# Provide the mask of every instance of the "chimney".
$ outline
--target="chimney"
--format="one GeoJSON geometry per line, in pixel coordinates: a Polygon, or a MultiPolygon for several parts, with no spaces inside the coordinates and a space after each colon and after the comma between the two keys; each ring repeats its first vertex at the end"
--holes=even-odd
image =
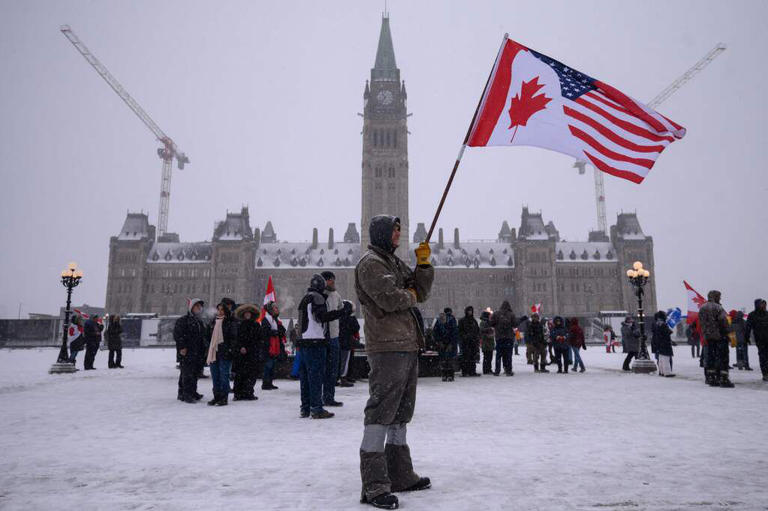
{"type": "Polygon", "coordinates": [[[313,250],[318,248],[318,230],[317,228],[313,228],[312,244],[311,247],[313,250]]]}
{"type": "Polygon", "coordinates": [[[328,241],[328,248],[329,250],[334,248],[334,232],[333,228],[329,228],[328,241]]]}
{"type": "Polygon", "coordinates": [[[459,229],[457,228],[455,228],[454,233],[454,248],[458,249],[460,248],[460,244],[459,229]]]}
{"type": "Polygon", "coordinates": [[[438,236],[438,250],[442,250],[444,247],[444,236],[443,229],[439,227],[438,236]]]}

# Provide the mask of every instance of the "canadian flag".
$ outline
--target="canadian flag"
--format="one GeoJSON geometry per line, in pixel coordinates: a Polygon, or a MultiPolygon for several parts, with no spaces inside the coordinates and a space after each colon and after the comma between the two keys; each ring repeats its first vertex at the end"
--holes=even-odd
{"type": "Polygon", "coordinates": [[[531,306],[531,314],[539,314],[540,316],[541,308],[542,303],[537,303],[531,306]]]}
{"type": "Polygon", "coordinates": [[[276,302],[276,297],[275,290],[273,284],[272,277],[270,274],[268,281],[265,296],[263,302],[263,306],[259,318],[259,322],[263,319],[266,313],[266,305],[270,302],[276,302]]]}
{"type": "Polygon", "coordinates": [[[698,317],[698,312],[702,305],[708,301],[705,298],[695,290],[685,281],[683,281],[687,294],[687,318],[686,323],[689,324],[693,323],[698,317]]]}
{"type": "Polygon", "coordinates": [[[467,142],[470,147],[501,146],[534,146],[562,153],[590,163],[603,172],[638,183],[642,182],[661,153],[667,146],[685,135],[685,129],[647,106],[609,85],[543,54],[505,37],[477,111],[467,142]]]}

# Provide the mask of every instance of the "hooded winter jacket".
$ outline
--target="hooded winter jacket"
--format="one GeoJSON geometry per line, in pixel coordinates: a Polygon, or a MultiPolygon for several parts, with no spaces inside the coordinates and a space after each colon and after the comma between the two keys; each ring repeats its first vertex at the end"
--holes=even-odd
{"type": "Polygon", "coordinates": [[[550,339],[553,345],[559,345],[566,346],[567,339],[568,335],[568,331],[565,326],[563,318],[559,316],[554,318],[553,326],[550,331],[550,339]]]}
{"type": "Polygon", "coordinates": [[[504,341],[513,341],[515,338],[515,329],[518,323],[508,301],[504,301],[498,311],[494,312],[490,319],[490,323],[494,328],[497,342],[504,341]]]}
{"type": "Polygon", "coordinates": [[[480,329],[482,350],[486,352],[495,350],[495,337],[494,330],[490,323],[490,316],[487,312],[483,312],[481,316],[480,329]]]}
{"type": "Polygon", "coordinates": [[[718,302],[720,297],[720,293],[716,291],[710,291],[708,294],[708,301],[699,309],[698,318],[701,328],[703,339],[706,341],[718,341],[727,337],[729,330],[727,315],[724,309],[718,302]]]}
{"type": "Polygon", "coordinates": [[[391,241],[393,232],[399,221],[396,217],[380,215],[373,218],[369,229],[371,242],[366,252],[361,258],[355,270],[355,286],[359,301],[362,306],[366,352],[412,352],[424,348],[424,336],[422,323],[415,305],[428,299],[434,278],[434,268],[430,265],[421,265],[412,270],[394,254],[394,248],[391,241]],[[414,289],[415,295],[411,293],[408,289],[414,289]]]}
{"type": "Polygon", "coordinates": [[[466,316],[458,321],[458,335],[463,343],[477,343],[480,338],[480,328],[474,316],[466,316]]]}
{"type": "Polygon", "coordinates": [[[539,320],[529,320],[525,336],[526,342],[531,344],[532,346],[541,347],[546,346],[546,341],[543,323],[539,320]]]}
{"type": "Polygon", "coordinates": [[[750,334],[753,334],[756,344],[761,345],[768,346],[768,311],[760,309],[760,305],[765,301],[762,299],[755,299],[755,310],[749,313],[745,327],[745,337],[748,342],[750,338],[750,334]]]}
{"type": "Polygon", "coordinates": [[[672,331],[666,323],[666,318],[659,318],[656,319],[652,328],[652,345],[655,349],[654,352],[660,355],[670,356],[674,356],[671,337],[672,331]]]}
{"type": "Polygon", "coordinates": [[[627,351],[628,352],[639,352],[640,348],[640,338],[641,336],[639,327],[635,321],[628,322],[625,320],[621,325],[621,330],[622,340],[627,351]]]}
{"type": "Polygon", "coordinates": [[[572,318],[569,325],[568,334],[568,343],[573,347],[579,349],[586,349],[584,333],[578,322],[577,318],[572,318]]]}
{"type": "Polygon", "coordinates": [[[206,337],[206,329],[202,320],[191,312],[195,304],[204,302],[200,299],[189,300],[188,313],[182,316],[175,322],[173,335],[176,346],[177,352],[183,349],[187,350],[186,356],[182,357],[182,360],[192,361],[196,363],[202,360],[204,356],[206,348],[205,335],[206,337]]]}

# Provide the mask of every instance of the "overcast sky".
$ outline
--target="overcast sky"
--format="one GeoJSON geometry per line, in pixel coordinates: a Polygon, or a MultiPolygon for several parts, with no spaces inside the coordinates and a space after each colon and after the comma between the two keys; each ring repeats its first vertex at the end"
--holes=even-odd
{"type": "MultiPolygon", "coordinates": [[[[16,317],[20,303],[23,312],[55,312],[65,297],[57,276],[70,259],[78,262],[86,274],[74,301],[104,305],[109,237],[118,233],[127,211],[146,211],[156,223],[161,165],[152,136],[58,30],[67,23],[191,159],[191,165],[173,175],[169,228],[187,241],[210,240],[214,222],[247,203],[254,228],[272,220],[280,240],[309,240],[312,227],[342,231],[351,220],[359,224],[362,92],[374,60],[383,3],[356,0],[327,2],[61,1],[1,1],[0,6],[0,170],[3,185],[0,206],[0,317],[16,317]]],[[[766,150],[768,101],[765,94],[768,2],[679,1],[605,2],[488,1],[460,2],[390,0],[391,25],[398,67],[408,89],[411,226],[430,221],[503,34],[643,100],[650,100],[722,40],[729,49],[658,109],[688,129],[687,137],[666,149],[642,186],[605,176],[609,225],[620,211],[637,211],[643,230],[654,238],[659,305],[685,307],[684,278],[700,291],[721,288],[726,307],[751,307],[754,297],[768,295],[766,150]]],[[[566,240],[583,240],[596,223],[592,174],[578,176],[569,157],[535,148],[468,149],[439,224],[448,230],[458,226],[464,239],[495,238],[503,219],[518,228],[522,204],[543,212],[566,240]]]]}

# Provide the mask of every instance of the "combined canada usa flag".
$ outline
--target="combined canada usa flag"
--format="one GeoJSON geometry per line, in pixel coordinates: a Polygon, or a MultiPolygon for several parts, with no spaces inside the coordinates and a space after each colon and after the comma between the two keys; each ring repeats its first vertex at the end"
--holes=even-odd
{"type": "Polygon", "coordinates": [[[472,147],[520,145],[535,146],[559,152],[590,163],[603,172],[638,183],[642,182],[663,150],[671,143],[685,135],[685,128],[609,85],[505,37],[480,103],[466,144],[472,147]]]}

